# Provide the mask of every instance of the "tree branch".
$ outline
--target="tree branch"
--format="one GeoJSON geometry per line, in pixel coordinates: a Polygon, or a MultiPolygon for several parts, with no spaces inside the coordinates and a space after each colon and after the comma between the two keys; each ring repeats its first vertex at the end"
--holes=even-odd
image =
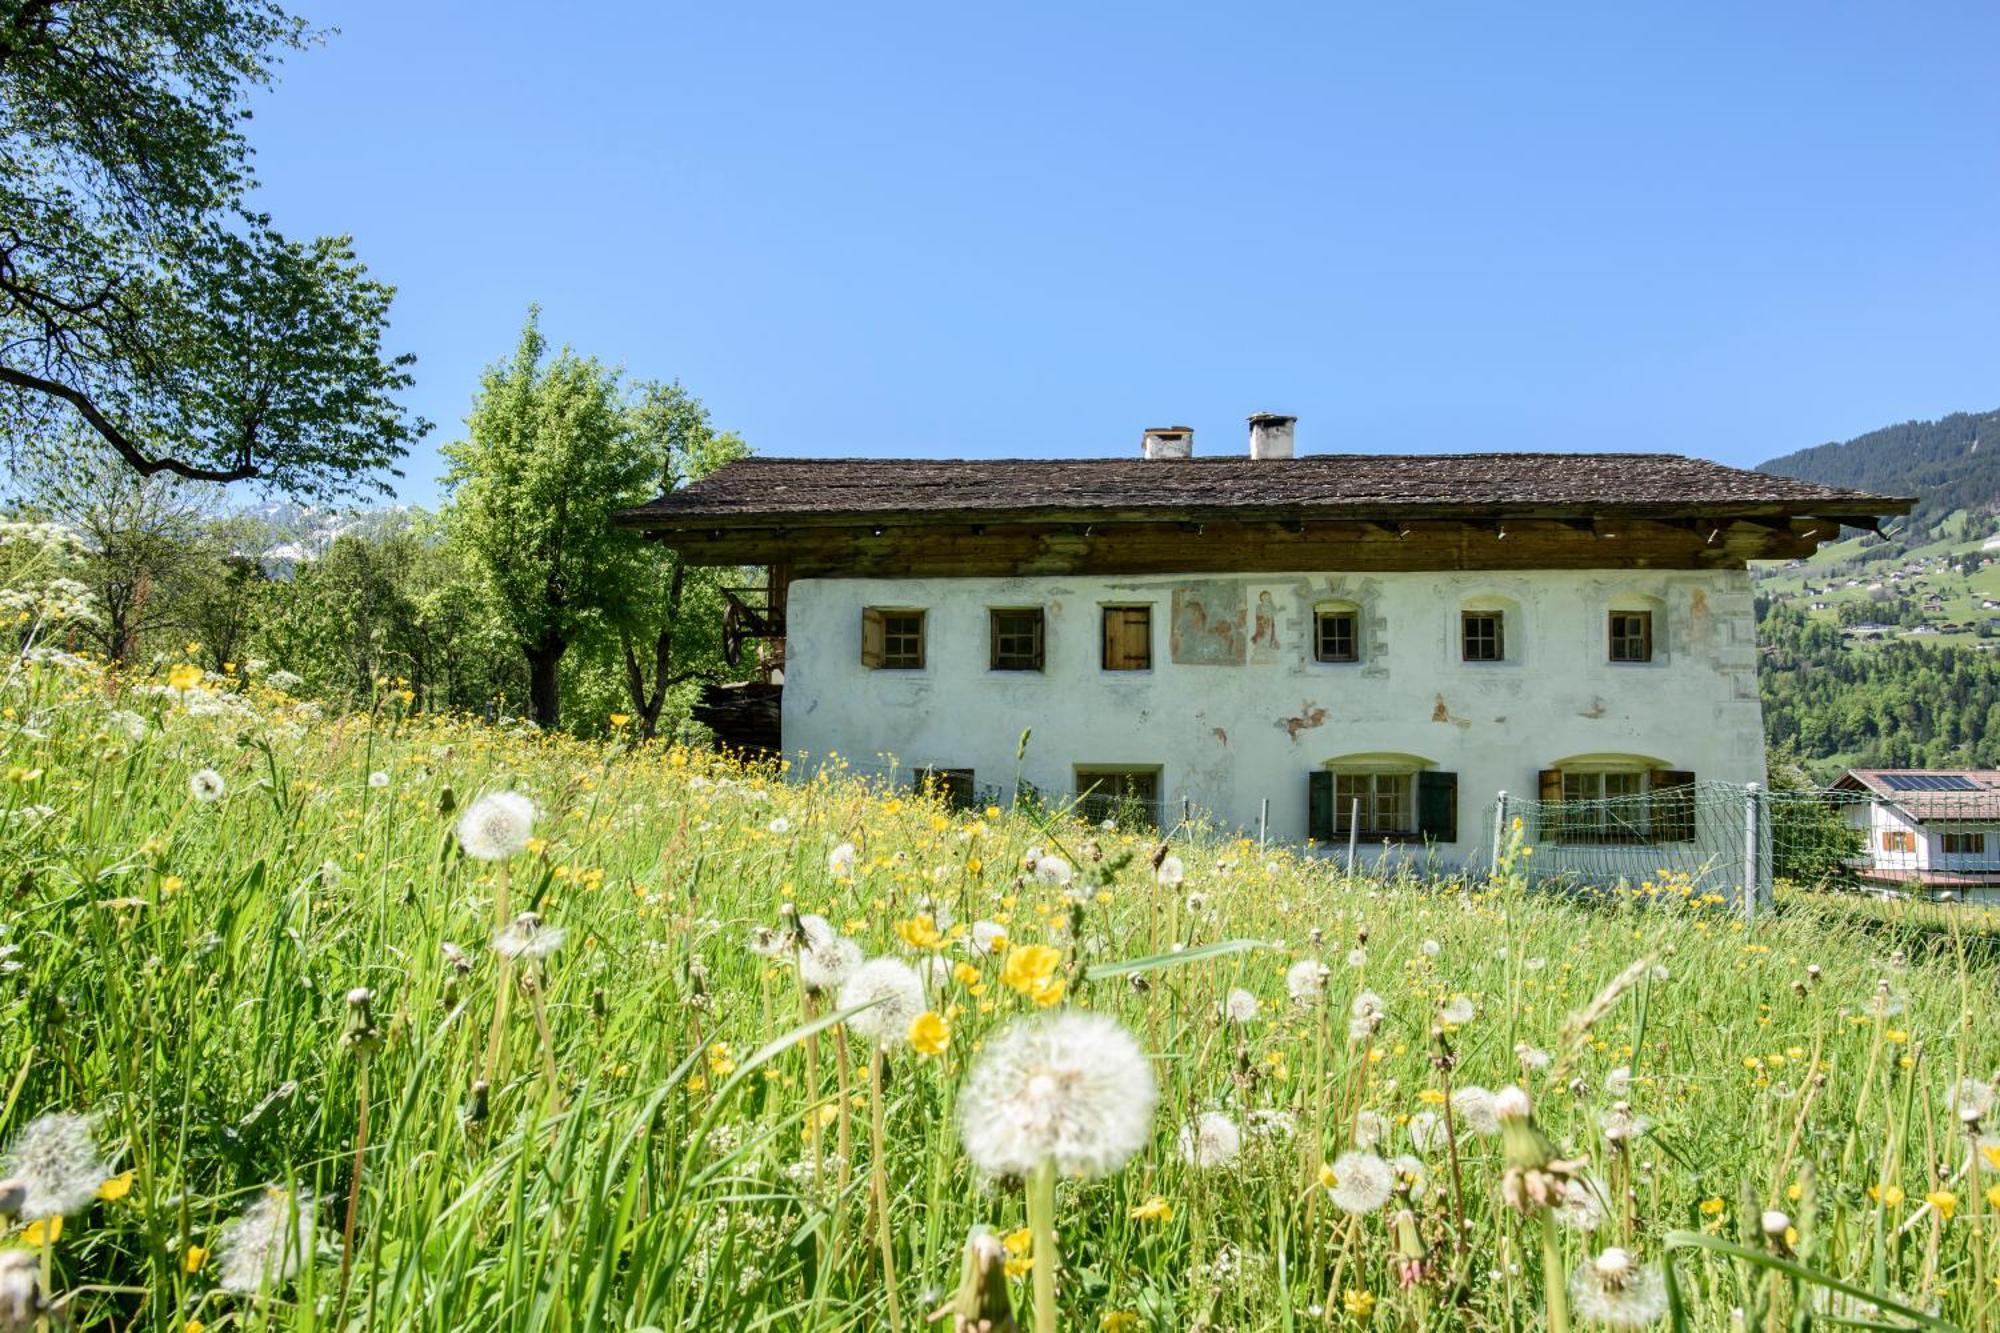
{"type": "Polygon", "coordinates": [[[147,455],[98,409],[86,394],[58,381],[42,378],[0,364],[0,383],[58,398],[70,404],[96,432],[133,468],[144,477],[168,472],[189,480],[225,483],[255,478],[261,471],[249,460],[247,451],[242,454],[243,462],[234,468],[218,469],[195,466],[169,456],[155,458],[147,455]]]}

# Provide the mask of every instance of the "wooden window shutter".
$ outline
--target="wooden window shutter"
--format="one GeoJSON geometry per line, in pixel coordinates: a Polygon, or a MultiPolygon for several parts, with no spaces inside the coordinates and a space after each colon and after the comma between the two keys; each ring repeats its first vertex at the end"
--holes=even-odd
{"type": "Polygon", "coordinates": [[[1561,807],[1563,799],[1563,776],[1559,769],[1540,770],[1538,778],[1539,798],[1542,806],[1538,828],[1531,827],[1528,831],[1529,838],[1555,843],[1563,842],[1563,821],[1561,807]]]}
{"type": "Polygon", "coordinates": [[[865,608],[862,613],[862,637],[861,662],[865,669],[877,669],[882,666],[885,654],[885,626],[882,612],[874,608],[865,608]]]}
{"type": "Polygon", "coordinates": [[[1695,774],[1687,771],[1657,770],[1651,774],[1650,817],[1650,841],[1655,842],[1691,842],[1696,838],[1695,774]]]}
{"type": "Polygon", "coordinates": [[[1329,843],[1336,841],[1334,811],[1334,774],[1326,770],[1315,770],[1308,774],[1308,837],[1320,842],[1329,843]]]}
{"type": "Polygon", "coordinates": [[[989,610],[989,668],[995,670],[999,669],[1001,664],[1000,631],[1001,621],[1001,612],[989,610]]]}
{"type": "Polygon", "coordinates": [[[1146,608],[1132,608],[1125,613],[1125,649],[1127,664],[1138,668],[1150,668],[1150,610],[1146,608]]]}
{"type": "Polygon", "coordinates": [[[1455,842],[1457,838],[1457,777],[1456,773],[1425,770],[1417,775],[1418,832],[1424,837],[1439,842],[1455,842]]]}

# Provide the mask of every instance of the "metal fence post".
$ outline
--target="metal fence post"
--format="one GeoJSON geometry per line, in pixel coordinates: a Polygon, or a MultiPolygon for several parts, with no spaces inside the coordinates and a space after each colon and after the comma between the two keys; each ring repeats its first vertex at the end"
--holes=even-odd
{"type": "Polygon", "coordinates": [[[1266,843],[1268,824],[1268,798],[1260,798],[1260,810],[1258,826],[1259,830],[1258,837],[1260,851],[1264,849],[1266,843]]]}
{"type": "Polygon", "coordinates": [[[1497,874],[1501,860],[1507,821],[1508,793],[1504,790],[1497,792],[1494,809],[1494,824],[1490,855],[1489,874],[1497,874]]]}
{"type": "Polygon", "coordinates": [[[1761,894],[1761,848],[1759,810],[1760,785],[1754,782],[1744,785],[1744,826],[1744,873],[1743,878],[1745,924],[1754,923],[1759,898],[1761,894]]]}

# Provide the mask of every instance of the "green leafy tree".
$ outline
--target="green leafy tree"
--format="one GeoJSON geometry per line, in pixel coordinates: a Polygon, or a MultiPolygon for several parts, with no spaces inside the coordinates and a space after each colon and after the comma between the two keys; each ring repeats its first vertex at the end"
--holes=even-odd
{"type": "Polygon", "coordinates": [[[462,442],[447,445],[448,525],[454,539],[489,580],[528,672],[530,717],[549,729],[561,722],[560,665],[571,647],[601,625],[606,610],[624,601],[619,581],[630,576],[636,537],[612,526],[613,513],[643,496],[655,473],[650,456],[638,447],[615,370],[565,348],[550,357],[538,326],[538,311],[532,311],[511,359],[487,369],[462,442]]]}
{"type": "Polygon", "coordinates": [[[0,402],[0,438],[17,461],[65,425],[82,424],[137,473],[219,482],[256,479],[295,495],[323,497],[357,488],[368,473],[391,466],[429,427],[397,404],[411,358],[384,354],[382,335],[393,289],[369,278],[344,237],[293,242],[245,204],[253,178],[244,126],[249,93],[268,84],[281,57],[313,38],[303,24],[267,0],[0,0],[0,402]]]}

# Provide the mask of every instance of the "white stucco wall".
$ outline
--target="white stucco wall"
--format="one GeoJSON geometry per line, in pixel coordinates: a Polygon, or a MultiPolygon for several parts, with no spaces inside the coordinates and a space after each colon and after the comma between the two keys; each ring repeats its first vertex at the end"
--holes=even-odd
{"type": "Polygon", "coordinates": [[[1438,849],[1447,861],[1484,861],[1483,816],[1499,789],[1534,798],[1538,770],[1575,755],[1636,754],[1707,781],[1764,781],[1751,589],[1746,571],[1602,571],[1066,577],[798,580],[789,587],[783,717],[785,750],[811,761],[837,751],[863,769],[878,766],[973,768],[980,786],[1011,787],[1020,731],[1035,729],[1021,776],[1046,791],[1071,790],[1075,765],[1159,766],[1163,804],[1176,809],[1183,796],[1228,824],[1251,830],[1267,797],[1272,839],[1305,840],[1308,772],[1341,756],[1366,752],[1410,753],[1459,776],[1458,841],[1438,849]],[[1175,587],[1197,585],[1225,607],[1239,592],[1253,633],[1260,593],[1269,592],[1276,642],[1249,646],[1240,665],[1178,663],[1169,647],[1175,587]],[[860,660],[861,611],[870,606],[926,609],[927,663],[920,671],[866,670],[860,660]],[[988,670],[988,608],[1042,605],[1046,609],[1046,670],[1038,674],[988,670]],[[1153,604],[1153,669],[1138,674],[1101,671],[1101,606],[1153,604]],[[1333,600],[1358,606],[1362,661],[1336,665],[1312,660],[1313,608],[1333,600]],[[1654,609],[1655,660],[1645,665],[1607,662],[1606,617],[1613,604],[1654,609]],[[1467,664],[1459,659],[1459,613],[1466,604],[1505,606],[1507,662],[1467,664]]]}

